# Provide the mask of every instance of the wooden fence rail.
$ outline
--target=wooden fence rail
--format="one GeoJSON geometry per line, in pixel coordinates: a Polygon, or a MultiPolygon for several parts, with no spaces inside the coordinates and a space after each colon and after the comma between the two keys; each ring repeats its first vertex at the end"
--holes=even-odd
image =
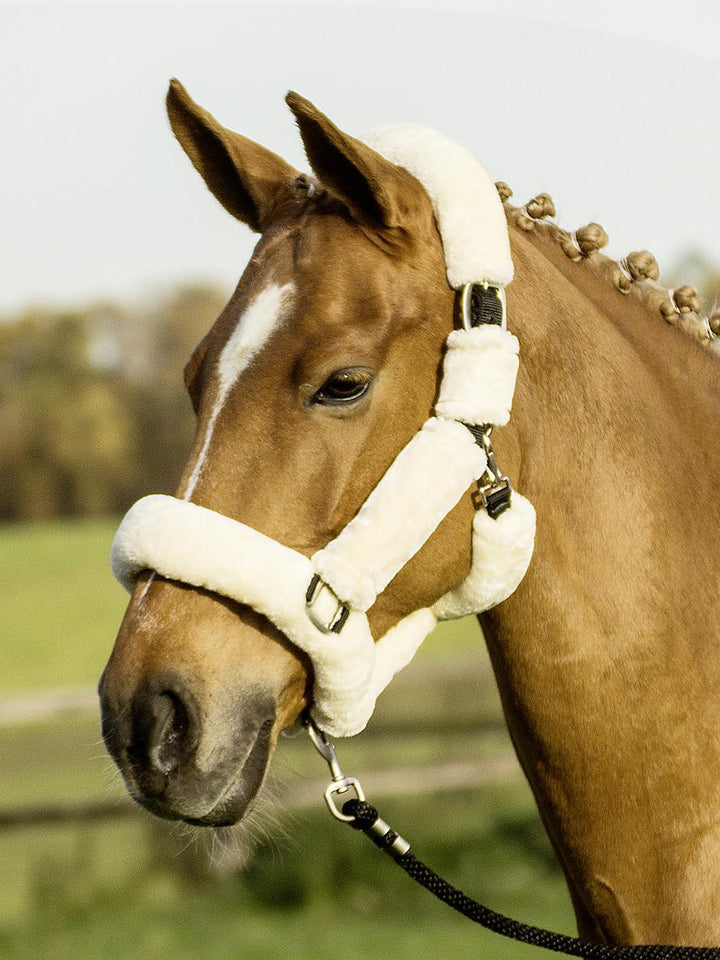
{"type": "MultiPolygon", "coordinates": [[[[455,743],[457,732],[491,733],[504,726],[494,683],[488,667],[473,656],[412,664],[397,679],[379,703],[377,713],[362,740],[407,737],[440,737],[448,746],[455,743]]],[[[368,796],[381,798],[402,794],[426,794],[468,788],[520,776],[519,767],[508,742],[503,747],[501,738],[491,737],[496,745],[490,759],[468,759],[464,753],[445,749],[443,761],[413,767],[403,763],[391,769],[352,770],[359,775],[368,796]]],[[[38,737],[46,737],[48,725],[77,716],[79,723],[86,723],[88,716],[99,716],[97,690],[89,686],[0,696],[0,730],[4,729],[5,743],[11,743],[16,736],[28,736],[20,728],[39,724],[38,737]]],[[[0,809],[0,831],[58,824],[88,824],[119,818],[148,816],[126,796],[97,799],[19,804],[14,808],[0,809]]],[[[275,783],[280,808],[289,810],[321,803],[327,781],[313,777],[310,781],[275,783]]],[[[64,753],[64,762],[76,763],[82,757],[81,744],[64,753]]],[[[22,756],[15,753],[15,764],[22,763],[22,756]]],[[[318,765],[318,778],[323,776],[318,765]]]]}
{"type": "MultiPolygon", "coordinates": [[[[509,751],[484,762],[455,762],[429,766],[396,768],[391,771],[370,771],[362,774],[362,784],[368,796],[374,799],[405,795],[424,795],[450,790],[471,789],[489,784],[521,778],[521,771],[513,753],[509,751]]],[[[149,816],[128,798],[42,804],[17,809],[0,811],[0,832],[14,829],[57,825],[88,824],[119,818],[149,816]]],[[[327,779],[278,787],[277,807],[281,810],[291,811],[322,804],[327,779]]]]}
{"type": "Polygon", "coordinates": [[[39,722],[55,719],[67,714],[98,710],[98,695],[94,686],[31,691],[18,694],[0,696],[0,726],[9,726],[39,722]]]}

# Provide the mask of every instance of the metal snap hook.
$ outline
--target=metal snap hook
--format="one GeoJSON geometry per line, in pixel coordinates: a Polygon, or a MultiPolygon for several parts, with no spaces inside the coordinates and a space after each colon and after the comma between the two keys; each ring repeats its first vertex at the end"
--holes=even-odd
{"type": "MultiPolygon", "coordinates": [[[[325,732],[320,729],[308,712],[302,720],[314,746],[328,764],[331,772],[332,779],[324,794],[325,801],[333,817],[343,822],[352,823],[357,819],[353,816],[345,814],[336,800],[336,796],[342,796],[353,790],[358,801],[365,802],[365,795],[357,778],[345,776],[341,770],[334,745],[325,732]]],[[[343,803],[350,798],[344,797],[343,803]]]]}

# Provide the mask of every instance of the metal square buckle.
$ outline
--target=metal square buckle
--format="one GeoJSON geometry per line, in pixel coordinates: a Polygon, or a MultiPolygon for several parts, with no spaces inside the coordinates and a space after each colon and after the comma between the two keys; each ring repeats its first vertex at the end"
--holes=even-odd
{"type": "Polygon", "coordinates": [[[306,614],[313,624],[324,634],[334,633],[339,634],[342,630],[350,614],[350,608],[338,598],[328,584],[323,581],[317,573],[312,578],[306,592],[306,614]],[[312,607],[324,589],[335,599],[337,605],[336,610],[326,623],[312,607]]]}

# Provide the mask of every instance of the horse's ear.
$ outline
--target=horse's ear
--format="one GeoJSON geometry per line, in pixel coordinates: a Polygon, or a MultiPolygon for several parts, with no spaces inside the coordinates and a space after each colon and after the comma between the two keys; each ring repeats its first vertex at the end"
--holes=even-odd
{"type": "Polygon", "coordinates": [[[170,84],[166,100],[169,119],[174,134],[212,193],[231,214],[258,232],[262,232],[281,193],[299,174],[296,170],[275,154],[254,142],[225,128],[209,113],[194,102],[180,82],[174,78],[170,84]]]}
{"type": "Polygon", "coordinates": [[[357,220],[375,226],[396,227],[402,225],[408,205],[408,174],[362,142],[340,130],[308,100],[291,90],[285,100],[295,116],[309,161],[315,175],[330,192],[343,201],[357,220]]]}

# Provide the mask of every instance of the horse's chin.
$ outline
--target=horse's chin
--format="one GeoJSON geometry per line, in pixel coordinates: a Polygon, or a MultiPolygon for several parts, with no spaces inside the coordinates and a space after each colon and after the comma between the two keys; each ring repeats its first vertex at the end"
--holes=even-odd
{"type": "Polygon", "coordinates": [[[153,814],[163,819],[182,821],[192,826],[217,828],[232,826],[244,819],[254,805],[262,787],[267,766],[267,761],[264,768],[248,777],[243,770],[236,773],[217,797],[213,796],[207,797],[203,796],[201,791],[185,797],[180,791],[169,791],[163,796],[152,796],[138,790],[136,785],[129,785],[131,795],[136,802],[153,814]]]}
{"type": "Polygon", "coordinates": [[[181,821],[193,826],[217,828],[234,826],[244,819],[253,806],[262,784],[248,796],[248,789],[240,776],[237,782],[231,782],[228,787],[228,793],[206,810],[202,801],[174,798],[166,800],[148,796],[134,789],[130,789],[131,796],[141,806],[159,818],[176,821],[181,821]]]}

